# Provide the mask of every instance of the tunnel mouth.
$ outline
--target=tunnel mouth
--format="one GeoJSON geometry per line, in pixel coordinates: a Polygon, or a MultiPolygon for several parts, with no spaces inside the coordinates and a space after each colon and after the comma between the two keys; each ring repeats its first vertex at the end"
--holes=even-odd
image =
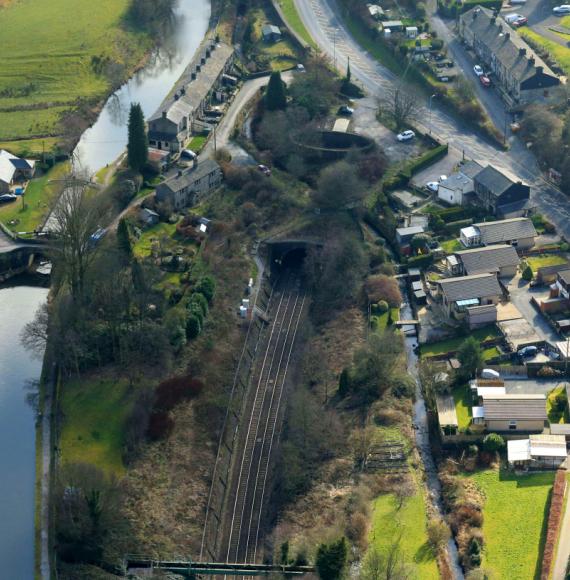
{"type": "Polygon", "coordinates": [[[278,262],[278,267],[283,270],[295,270],[299,271],[303,268],[304,261],[307,255],[307,251],[306,248],[295,248],[288,251],[282,255],[278,262]]]}

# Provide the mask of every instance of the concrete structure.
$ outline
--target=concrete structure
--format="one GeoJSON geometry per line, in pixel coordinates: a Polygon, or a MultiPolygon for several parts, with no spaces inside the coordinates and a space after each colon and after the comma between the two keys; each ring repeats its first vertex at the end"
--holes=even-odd
{"type": "Polygon", "coordinates": [[[195,123],[200,120],[212,100],[223,100],[223,95],[220,90],[224,82],[225,73],[230,69],[233,62],[234,52],[233,48],[225,44],[217,44],[211,40],[205,41],[175,87],[148,121],[148,137],[150,146],[160,150],[166,150],[176,154],[181,151],[193,132],[195,123]]]}
{"type": "Polygon", "coordinates": [[[514,468],[535,469],[557,469],[566,461],[567,457],[566,438],[562,435],[531,435],[528,439],[516,440],[511,440],[507,441],[508,462],[510,466],[514,468]]]}
{"type": "Polygon", "coordinates": [[[192,168],[186,170],[180,171],[174,176],[159,184],[156,190],[156,199],[158,203],[169,203],[175,211],[193,205],[199,201],[203,196],[221,185],[223,176],[219,164],[213,160],[207,158],[207,160],[196,162],[192,168]]]}
{"type": "Polygon", "coordinates": [[[474,193],[474,177],[484,168],[475,161],[469,161],[463,163],[452,173],[444,180],[440,184],[438,190],[438,198],[447,203],[455,205],[463,205],[469,203],[474,193]]]}
{"type": "Polygon", "coordinates": [[[503,173],[489,165],[474,176],[474,190],[477,203],[483,206],[489,211],[500,217],[524,217],[530,206],[530,187],[520,181],[514,181],[503,173]]]}
{"type": "Polygon", "coordinates": [[[495,395],[483,398],[486,430],[493,432],[510,432],[514,431],[531,432],[543,432],[547,418],[546,409],[546,398],[544,394],[523,395],[515,394],[495,395]]]}
{"type": "Polygon", "coordinates": [[[524,317],[506,320],[498,320],[498,326],[506,341],[510,345],[511,349],[515,352],[526,346],[534,346],[543,344],[544,340],[538,335],[534,328],[524,317]]]}
{"type": "Polygon", "coordinates": [[[528,249],[534,246],[537,233],[530,219],[521,217],[497,221],[476,223],[460,230],[460,240],[466,248],[502,243],[510,244],[521,250],[528,249]]]}
{"type": "Polygon", "coordinates": [[[262,27],[262,36],[264,41],[272,43],[279,41],[282,37],[280,29],[274,25],[267,24],[262,27]]]}
{"type": "Polygon", "coordinates": [[[344,118],[339,118],[335,120],[332,130],[336,132],[346,133],[348,130],[350,123],[350,119],[344,118]]]}
{"type": "Polygon", "coordinates": [[[29,180],[33,177],[35,169],[35,161],[27,159],[20,158],[12,154],[5,150],[0,150],[0,194],[5,193],[9,193],[13,187],[21,183],[29,180]]]}
{"type": "Polygon", "coordinates": [[[501,277],[512,277],[516,274],[520,259],[515,249],[512,245],[504,244],[498,244],[456,252],[455,255],[461,270],[460,273],[470,275],[482,273],[494,273],[501,277]]]}
{"type": "Polygon", "coordinates": [[[461,15],[459,21],[459,33],[465,44],[475,52],[481,63],[492,73],[495,86],[508,107],[514,108],[533,103],[560,103],[565,97],[565,90],[561,80],[550,68],[531,48],[501,17],[497,17],[491,10],[478,6],[461,15]]]}
{"type": "Polygon", "coordinates": [[[450,317],[463,318],[467,313],[468,308],[485,305],[496,305],[501,299],[503,295],[503,291],[498,281],[496,274],[492,274],[485,273],[475,275],[445,279],[437,281],[438,293],[441,297],[444,308],[450,317]]]}

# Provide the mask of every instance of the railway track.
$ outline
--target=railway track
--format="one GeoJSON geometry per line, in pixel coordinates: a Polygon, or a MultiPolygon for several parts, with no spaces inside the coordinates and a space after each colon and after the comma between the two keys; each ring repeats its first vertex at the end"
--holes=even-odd
{"type": "Polygon", "coordinates": [[[272,453],[279,433],[279,423],[287,375],[294,345],[305,302],[305,295],[301,289],[298,277],[294,275],[287,275],[273,297],[272,320],[264,347],[260,349],[251,380],[252,400],[243,418],[240,442],[242,453],[237,462],[227,504],[227,516],[228,528],[221,556],[229,563],[254,563],[258,556],[258,550],[272,453]]]}

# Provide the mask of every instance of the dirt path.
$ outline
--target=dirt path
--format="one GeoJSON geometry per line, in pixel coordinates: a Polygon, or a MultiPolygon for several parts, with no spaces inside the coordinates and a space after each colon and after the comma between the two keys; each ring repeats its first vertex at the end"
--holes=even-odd
{"type": "MultiPolygon", "coordinates": [[[[553,580],[564,580],[565,578],[567,564],[570,557],[570,502],[567,501],[565,511],[563,517],[558,544],[558,549],[554,565],[552,577],[553,580]]],[[[569,491],[567,486],[566,492],[568,495],[569,491]]]]}

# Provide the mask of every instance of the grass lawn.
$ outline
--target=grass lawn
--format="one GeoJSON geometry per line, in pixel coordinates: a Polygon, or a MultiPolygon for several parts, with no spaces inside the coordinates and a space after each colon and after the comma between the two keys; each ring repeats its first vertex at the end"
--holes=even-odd
{"type": "Polygon", "coordinates": [[[191,150],[196,153],[199,153],[204,146],[208,137],[207,135],[195,135],[191,140],[187,148],[191,150]]]}
{"type": "MultiPolygon", "coordinates": [[[[456,351],[468,337],[468,336],[462,336],[441,341],[429,344],[425,344],[421,346],[421,355],[425,357],[430,357],[447,353],[448,352],[456,351]]],[[[480,343],[484,343],[501,336],[496,326],[489,326],[472,331],[469,335],[470,336],[474,336],[480,343]]],[[[489,349],[485,349],[489,351],[489,358],[497,355],[489,349]]]]}
{"type": "Polygon", "coordinates": [[[466,476],[476,483],[485,496],[483,533],[485,540],[483,567],[490,570],[496,578],[515,578],[519,580],[531,580],[539,576],[543,543],[545,536],[549,494],[554,480],[554,473],[537,473],[519,476],[503,470],[485,470],[466,476]]]}
{"type": "Polygon", "coordinates": [[[132,400],[128,392],[128,381],[124,380],[99,379],[89,380],[81,379],[67,383],[62,390],[61,407],[64,417],[60,440],[60,444],[63,462],[89,462],[111,473],[121,475],[124,471],[122,456],[123,444],[123,426],[131,407],[132,400]]]}
{"type": "MultiPolygon", "coordinates": [[[[92,0],[23,0],[9,3],[7,7],[0,8],[0,26],[3,52],[11,56],[0,60],[0,133],[0,142],[19,137],[38,141],[32,148],[41,150],[43,135],[58,135],[62,131],[58,126],[60,114],[72,108],[80,98],[98,102],[111,90],[111,81],[103,74],[98,74],[92,63],[94,57],[122,66],[122,77],[126,77],[142,59],[145,53],[151,46],[151,39],[145,34],[125,30],[121,25],[131,0],[98,0],[95,10],[92,0]]],[[[46,151],[53,147],[55,139],[45,139],[46,151]]],[[[7,144],[9,149],[22,150],[24,144],[18,141],[14,148],[7,144]]]]}
{"type": "Polygon", "coordinates": [[[563,256],[555,254],[546,254],[544,255],[534,256],[530,256],[525,259],[527,263],[533,271],[533,273],[536,273],[537,269],[542,267],[563,264],[567,262],[567,259],[563,256]]]}
{"type": "Polygon", "coordinates": [[[374,545],[383,553],[389,549],[395,539],[400,536],[400,548],[406,564],[410,564],[412,569],[408,578],[416,580],[438,579],[439,575],[436,561],[428,542],[426,527],[427,520],[423,493],[418,489],[415,495],[407,499],[399,511],[393,494],[382,495],[373,502],[373,516],[372,529],[370,533],[370,546],[374,545]]]}
{"type": "Polygon", "coordinates": [[[294,0],[280,0],[279,4],[287,21],[287,23],[300,37],[312,47],[316,49],[318,48],[315,42],[307,30],[299,15],[295,5],[294,0]]]}
{"type": "Polygon", "coordinates": [[[27,232],[32,231],[43,223],[49,213],[52,203],[60,192],[61,183],[47,183],[51,180],[62,178],[67,172],[69,168],[68,163],[62,163],[55,166],[42,176],[31,181],[25,193],[25,209],[22,209],[22,200],[18,199],[14,202],[0,206],[0,220],[14,232],[27,232]]]}
{"type": "Polygon", "coordinates": [[[447,254],[451,254],[457,251],[464,249],[463,246],[459,240],[455,238],[441,242],[439,243],[443,249],[447,254]]]}
{"type": "Polygon", "coordinates": [[[162,222],[148,229],[144,230],[141,236],[134,246],[133,250],[134,254],[137,258],[143,258],[151,255],[153,244],[163,238],[171,238],[176,230],[176,224],[172,224],[162,222]]]}
{"type": "Polygon", "coordinates": [[[399,320],[399,308],[392,308],[384,314],[378,315],[373,315],[371,320],[376,320],[376,330],[383,332],[387,328],[388,324],[389,317],[391,316],[392,323],[399,320]]]}
{"type": "Polygon", "coordinates": [[[499,356],[501,354],[499,350],[496,346],[491,346],[493,347],[484,348],[483,351],[483,358],[486,362],[489,360],[499,356]]]}
{"type": "Polygon", "coordinates": [[[527,39],[539,45],[550,53],[552,57],[556,60],[567,76],[570,75],[570,51],[568,48],[564,47],[559,44],[544,37],[529,29],[525,28],[525,29],[518,30],[523,38],[527,39]]]}
{"type": "Polygon", "coordinates": [[[566,400],[566,396],[565,387],[562,385],[552,390],[547,396],[546,407],[549,423],[570,423],[570,418],[568,414],[568,405],[567,400],[563,411],[559,411],[556,407],[556,398],[561,395],[566,400]]]}
{"type": "Polygon", "coordinates": [[[458,427],[459,431],[464,431],[470,426],[472,417],[472,398],[469,385],[467,384],[458,387],[453,390],[453,394],[458,422],[458,427]]]}

